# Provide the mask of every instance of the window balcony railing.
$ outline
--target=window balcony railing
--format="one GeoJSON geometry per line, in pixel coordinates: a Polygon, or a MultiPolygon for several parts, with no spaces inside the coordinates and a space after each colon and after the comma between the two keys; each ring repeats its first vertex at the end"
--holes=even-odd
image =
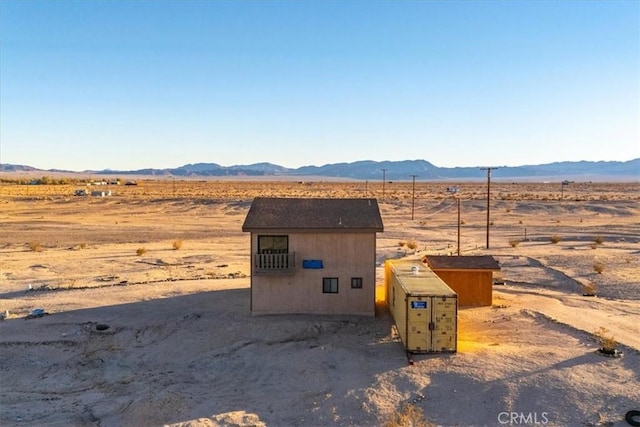
{"type": "Polygon", "coordinates": [[[288,252],[290,253],[272,254],[265,254],[257,253],[253,255],[253,265],[255,274],[283,274],[295,272],[295,252],[288,252]]]}

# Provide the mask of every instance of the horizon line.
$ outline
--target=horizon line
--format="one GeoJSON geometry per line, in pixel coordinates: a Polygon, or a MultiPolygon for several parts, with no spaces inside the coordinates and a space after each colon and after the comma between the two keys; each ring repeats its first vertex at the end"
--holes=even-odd
{"type": "Polygon", "coordinates": [[[230,169],[250,166],[262,164],[266,164],[292,170],[310,167],[315,167],[320,168],[326,166],[342,164],[350,165],[350,164],[367,162],[378,163],[426,162],[440,169],[471,168],[477,168],[479,169],[488,167],[513,168],[532,166],[541,166],[562,163],[625,163],[640,160],[640,156],[626,160],[562,160],[545,163],[512,165],[499,164],[489,165],[459,166],[439,166],[425,159],[385,160],[359,160],[348,162],[346,161],[316,165],[310,164],[297,167],[290,167],[279,164],[266,161],[243,164],[239,164],[225,165],[214,162],[201,162],[187,163],[179,166],[171,167],[143,167],[135,169],[120,169],[114,168],[92,169],[77,170],[57,168],[42,168],[26,164],[4,162],[0,162],[0,166],[4,165],[24,167],[27,167],[42,171],[59,172],[87,173],[91,172],[96,173],[109,171],[110,172],[130,172],[148,169],[160,171],[178,169],[188,166],[203,164],[214,164],[222,168],[230,169]]]}

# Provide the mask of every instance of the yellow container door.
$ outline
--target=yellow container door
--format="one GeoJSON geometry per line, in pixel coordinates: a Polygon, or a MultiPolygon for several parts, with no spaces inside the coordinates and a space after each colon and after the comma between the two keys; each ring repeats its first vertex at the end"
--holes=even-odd
{"type": "Polygon", "coordinates": [[[457,335],[456,317],[457,311],[456,298],[433,297],[433,318],[434,322],[433,339],[433,351],[456,351],[457,335]]]}
{"type": "Polygon", "coordinates": [[[429,329],[429,325],[431,318],[431,304],[428,297],[408,297],[407,300],[407,351],[423,352],[430,351],[431,347],[431,332],[429,329]]]}

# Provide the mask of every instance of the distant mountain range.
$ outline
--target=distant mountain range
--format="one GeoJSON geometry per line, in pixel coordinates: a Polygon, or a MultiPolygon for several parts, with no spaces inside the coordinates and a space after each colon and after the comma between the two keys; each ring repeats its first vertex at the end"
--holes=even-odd
{"type": "MultiPolygon", "coordinates": [[[[224,166],[214,163],[203,163],[189,164],[175,168],[161,169],[117,170],[84,171],[78,172],[54,169],[42,170],[22,165],[0,164],[0,172],[80,173],[84,174],[194,177],[214,177],[231,176],[318,177],[370,180],[382,179],[383,172],[386,180],[410,180],[414,174],[418,180],[474,180],[486,177],[486,172],[479,167],[457,167],[449,168],[436,166],[425,160],[406,160],[404,161],[360,161],[349,163],[339,163],[320,166],[305,166],[293,169],[269,163],[260,163],[245,165],[224,166]]],[[[567,179],[583,179],[640,180],[640,158],[628,161],[598,161],[558,162],[546,164],[517,166],[501,166],[491,175],[495,179],[541,179],[548,177],[567,179]]]]}

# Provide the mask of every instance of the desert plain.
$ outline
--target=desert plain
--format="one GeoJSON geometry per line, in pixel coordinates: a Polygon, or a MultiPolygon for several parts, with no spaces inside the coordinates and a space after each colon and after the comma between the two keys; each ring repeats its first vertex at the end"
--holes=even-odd
{"type": "Polygon", "coordinates": [[[640,409],[640,183],[558,182],[491,182],[489,245],[487,249],[486,182],[381,182],[240,178],[209,179],[139,178],[137,186],[111,185],[99,189],[113,192],[109,197],[73,196],[74,190],[85,186],[79,182],[63,185],[18,185],[6,174],[0,188],[0,341],[0,426],[383,426],[409,407],[423,414],[425,424],[452,426],[544,425],[555,426],[626,426],[625,413],[640,409]],[[240,229],[255,196],[298,197],[377,197],[385,229],[377,237],[377,288],[382,290],[384,260],[458,253],[458,197],[460,201],[460,255],[493,255],[502,268],[495,281],[492,306],[459,309],[457,354],[418,355],[411,366],[382,300],[374,318],[295,315],[251,316],[249,309],[250,264],[249,235],[240,229]],[[621,357],[606,357],[598,352],[600,330],[615,341],[621,357]],[[445,191],[451,185],[460,188],[456,195],[445,191]]]}

